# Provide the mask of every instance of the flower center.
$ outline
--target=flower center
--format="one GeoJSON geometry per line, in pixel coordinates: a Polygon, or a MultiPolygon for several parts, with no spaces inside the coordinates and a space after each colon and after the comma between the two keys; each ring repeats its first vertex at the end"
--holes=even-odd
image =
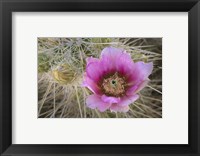
{"type": "Polygon", "coordinates": [[[126,83],[125,79],[116,72],[114,75],[108,77],[103,79],[101,87],[104,93],[107,95],[116,97],[123,96],[125,92],[126,83]]]}

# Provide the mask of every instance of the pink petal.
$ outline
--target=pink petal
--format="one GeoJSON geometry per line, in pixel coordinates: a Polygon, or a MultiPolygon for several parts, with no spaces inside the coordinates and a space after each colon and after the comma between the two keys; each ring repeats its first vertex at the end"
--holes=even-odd
{"type": "Polygon", "coordinates": [[[117,104],[112,104],[112,106],[110,108],[111,111],[116,112],[128,112],[129,110],[129,106],[120,106],[117,104]]]}
{"type": "Polygon", "coordinates": [[[112,60],[116,58],[117,57],[118,57],[122,54],[124,50],[119,48],[109,47],[107,47],[103,49],[101,53],[101,58],[103,59],[104,58],[108,58],[112,60]]]}
{"type": "Polygon", "coordinates": [[[101,78],[103,73],[102,72],[101,66],[99,62],[91,62],[93,63],[89,63],[86,68],[86,70],[87,76],[95,82],[98,83],[98,82],[101,78]]]}
{"type": "Polygon", "coordinates": [[[122,97],[120,102],[117,104],[120,106],[126,106],[136,101],[139,97],[139,95],[135,94],[131,95],[122,97]]]}
{"type": "Polygon", "coordinates": [[[132,60],[130,55],[129,54],[124,52],[116,61],[116,68],[119,73],[124,76],[128,75],[128,74],[134,70],[134,64],[133,60],[132,60]]]}
{"type": "Polygon", "coordinates": [[[135,83],[139,81],[143,81],[147,79],[148,77],[152,72],[153,68],[153,64],[152,62],[148,63],[140,62],[138,62],[134,64],[134,69],[132,73],[130,73],[130,76],[129,74],[128,79],[129,83],[135,84],[135,83]]]}
{"type": "Polygon", "coordinates": [[[147,80],[141,81],[139,81],[131,87],[126,91],[126,95],[132,95],[139,92],[140,91],[148,84],[149,80],[148,78],[147,80]]]}
{"type": "Polygon", "coordinates": [[[101,54],[101,59],[102,65],[105,69],[103,70],[107,72],[109,71],[110,72],[114,71],[115,72],[117,71],[123,75],[130,72],[133,68],[134,63],[132,59],[131,58],[130,54],[127,53],[122,49],[111,47],[106,47],[108,48],[104,48],[101,54]]]}
{"type": "Polygon", "coordinates": [[[127,89],[126,94],[127,95],[131,95],[138,89],[138,85],[136,84],[127,89]]]}
{"type": "Polygon", "coordinates": [[[89,95],[86,100],[86,104],[89,108],[93,109],[97,108],[99,111],[103,112],[107,110],[111,105],[111,104],[103,102],[101,99],[101,96],[99,96],[95,94],[91,95],[89,95]]]}
{"type": "Polygon", "coordinates": [[[137,89],[137,91],[136,89],[134,93],[138,93],[140,91],[148,84],[149,80],[149,79],[142,81],[139,85],[137,89]]]}
{"type": "Polygon", "coordinates": [[[136,95],[126,96],[122,97],[120,102],[119,103],[115,103],[111,105],[110,110],[116,112],[127,112],[129,110],[129,106],[128,105],[132,103],[138,99],[139,97],[139,95],[135,94],[136,95]]]}
{"type": "Polygon", "coordinates": [[[110,104],[114,103],[118,103],[120,100],[119,96],[117,99],[117,97],[113,97],[104,95],[103,94],[101,98],[104,102],[108,103],[112,103],[110,104]]]}
{"type": "Polygon", "coordinates": [[[106,74],[111,73],[117,71],[115,69],[115,65],[112,61],[111,63],[111,59],[110,61],[109,58],[103,58],[105,59],[101,59],[100,64],[101,67],[104,74],[106,74]]]}
{"type": "Polygon", "coordinates": [[[86,87],[92,91],[92,92],[100,95],[101,93],[101,91],[97,84],[85,74],[84,73],[84,77],[83,80],[84,78],[82,86],[86,87]]]}
{"type": "Polygon", "coordinates": [[[89,63],[99,62],[99,59],[91,57],[87,58],[86,59],[87,65],[91,64],[89,63]]]}

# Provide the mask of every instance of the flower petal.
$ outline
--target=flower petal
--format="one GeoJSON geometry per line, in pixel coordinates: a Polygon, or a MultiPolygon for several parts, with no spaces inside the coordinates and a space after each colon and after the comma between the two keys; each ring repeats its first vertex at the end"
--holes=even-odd
{"type": "Polygon", "coordinates": [[[84,78],[82,86],[86,87],[92,91],[94,93],[101,95],[101,91],[97,84],[85,74],[84,73],[84,77],[83,80],[84,78]]]}
{"type": "Polygon", "coordinates": [[[120,100],[119,96],[117,99],[117,97],[113,97],[104,95],[103,94],[101,98],[104,102],[108,103],[112,103],[110,104],[114,103],[118,103],[120,100]]]}
{"type": "Polygon", "coordinates": [[[139,95],[135,94],[136,95],[126,96],[122,97],[120,102],[119,103],[115,103],[111,105],[110,110],[116,112],[127,112],[129,110],[129,106],[128,105],[132,103],[138,99],[139,97],[139,95]]]}
{"type": "Polygon", "coordinates": [[[108,58],[112,60],[115,60],[115,58],[120,56],[123,52],[125,50],[118,48],[111,47],[107,47],[103,49],[101,53],[101,58],[100,56],[101,59],[108,58]]]}
{"type": "Polygon", "coordinates": [[[106,72],[110,71],[109,72],[115,71],[114,72],[118,71],[119,73],[123,75],[130,72],[133,68],[134,63],[132,59],[131,58],[130,54],[126,53],[126,51],[122,49],[111,47],[106,47],[108,48],[104,48],[101,54],[101,59],[102,65],[105,69],[103,70],[106,72]]]}
{"type": "Polygon", "coordinates": [[[122,97],[120,102],[117,104],[120,106],[127,106],[136,101],[139,97],[140,96],[136,94],[132,94],[132,95],[122,97]]]}
{"type": "Polygon", "coordinates": [[[86,68],[86,72],[88,77],[97,83],[98,83],[99,79],[100,80],[102,76],[102,71],[101,66],[99,62],[91,62],[93,63],[89,63],[86,68]]]}
{"type": "Polygon", "coordinates": [[[112,106],[110,108],[111,111],[116,112],[128,112],[129,110],[129,106],[120,106],[117,104],[112,104],[112,106]]]}
{"type": "Polygon", "coordinates": [[[143,81],[147,79],[148,77],[152,72],[153,68],[153,64],[152,62],[148,63],[145,63],[140,61],[140,62],[135,63],[134,65],[134,69],[132,73],[130,73],[130,76],[129,74],[128,79],[129,83],[135,84],[135,83],[139,81],[143,81]]]}
{"type": "Polygon", "coordinates": [[[91,57],[87,57],[89,58],[86,58],[87,65],[91,64],[89,63],[99,62],[99,59],[91,57]]]}
{"type": "Polygon", "coordinates": [[[116,69],[121,75],[125,76],[129,74],[129,73],[133,71],[134,67],[134,63],[132,59],[131,58],[131,57],[128,53],[124,52],[123,52],[120,57],[116,60],[116,69]]]}
{"type": "Polygon", "coordinates": [[[138,85],[136,84],[127,89],[126,94],[127,95],[131,95],[138,89],[138,85]]]}
{"type": "Polygon", "coordinates": [[[147,80],[137,82],[137,83],[132,86],[128,89],[127,88],[126,95],[132,95],[139,92],[140,91],[148,84],[149,80],[150,79],[145,79],[147,80]]]}
{"type": "Polygon", "coordinates": [[[142,81],[138,86],[137,91],[136,89],[134,93],[138,93],[140,91],[148,84],[149,80],[149,79],[142,81]]]}
{"type": "Polygon", "coordinates": [[[101,96],[99,96],[95,94],[91,95],[89,95],[86,100],[86,104],[89,108],[93,109],[97,108],[99,111],[103,112],[107,110],[111,105],[111,104],[103,102],[101,99],[101,96]]]}

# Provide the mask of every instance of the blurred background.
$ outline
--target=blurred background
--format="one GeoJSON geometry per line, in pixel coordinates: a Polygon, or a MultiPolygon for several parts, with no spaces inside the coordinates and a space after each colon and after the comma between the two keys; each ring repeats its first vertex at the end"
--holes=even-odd
{"type": "Polygon", "coordinates": [[[48,38],[38,38],[38,118],[162,118],[162,38],[48,38]],[[139,93],[140,97],[137,101],[130,105],[130,110],[125,113],[116,113],[108,110],[104,112],[99,112],[97,109],[93,110],[87,107],[85,101],[87,96],[92,93],[86,88],[81,86],[86,65],[86,58],[91,56],[99,58],[102,50],[109,46],[125,49],[130,54],[134,62],[140,61],[149,62],[153,62],[154,67],[151,75],[150,76],[150,81],[146,87],[139,93]]]}

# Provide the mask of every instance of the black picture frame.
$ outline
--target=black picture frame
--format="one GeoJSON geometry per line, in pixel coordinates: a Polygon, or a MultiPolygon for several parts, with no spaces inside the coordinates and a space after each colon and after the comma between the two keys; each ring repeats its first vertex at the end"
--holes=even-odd
{"type": "Polygon", "coordinates": [[[200,80],[200,35],[200,4],[199,0],[56,0],[0,0],[0,151],[1,155],[7,156],[14,155],[18,156],[23,155],[39,156],[48,155],[111,155],[120,155],[151,156],[155,155],[162,156],[166,155],[179,156],[200,156],[200,107],[199,103],[200,97],[200,84],[198,80],[200,80]],[[175,144],[163,145],[130,145],[132,144],[124,145],[78,145],[34,145],[28,144],[24,145],[16,144],[12,144],[12,12],[64,12],[66,11],[87,11],[91,12],[96,11],[105,12],[103,11],[114,12],[118,11],[122,12],[188,12],[189,23],[189,47],[188,51],[189,61],[189,102],[188,100],[189,108],[189,141],[188,145],[175,144]]]}

